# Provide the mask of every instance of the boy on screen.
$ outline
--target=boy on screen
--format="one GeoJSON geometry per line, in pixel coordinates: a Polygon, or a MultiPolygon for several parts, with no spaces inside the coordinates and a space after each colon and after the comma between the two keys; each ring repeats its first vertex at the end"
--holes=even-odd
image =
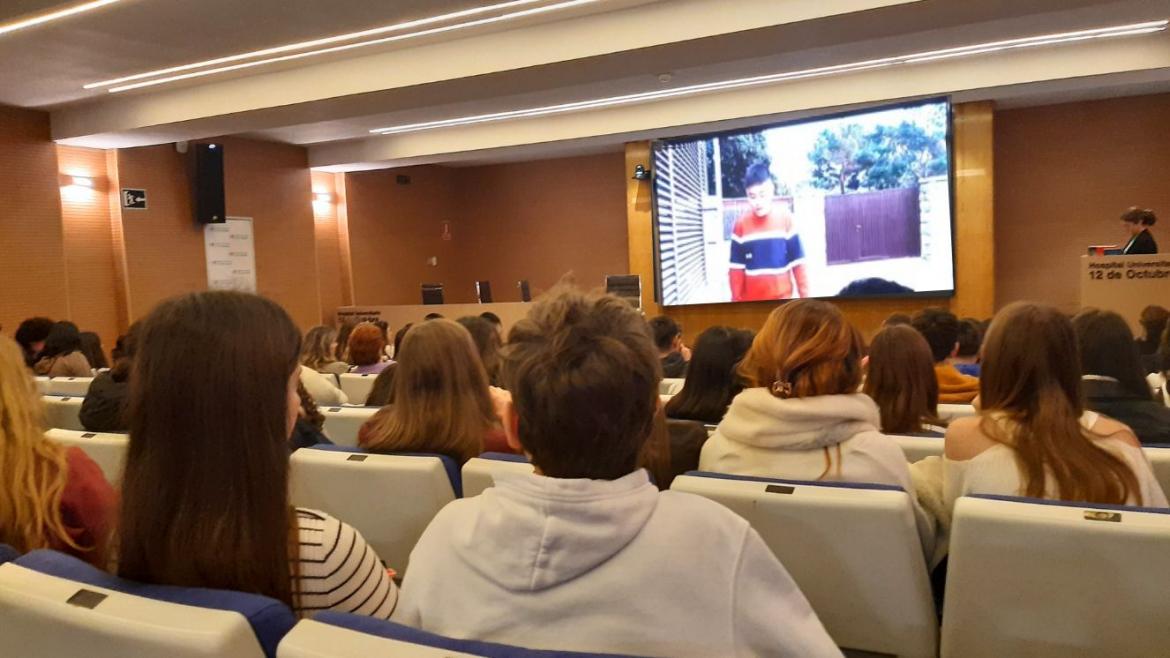
{"type": "Polygon", "coordinates": [[[795,298],[794,289],[801,299],[808,296],[807,276],[803,262],[804,254],[799,236],[795,231],[793,217],[788,211],[775,205],[775,187],[768,163],[758,162],[748,167],[743,181],[751,211],[737,220],[733,229],[729,275],[732,301],[774,300],[795,298]]]}

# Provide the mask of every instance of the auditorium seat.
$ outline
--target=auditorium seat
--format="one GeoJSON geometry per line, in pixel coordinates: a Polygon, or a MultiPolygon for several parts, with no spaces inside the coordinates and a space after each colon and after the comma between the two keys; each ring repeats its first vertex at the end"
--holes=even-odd
{"type": "Polygon", "coordinates": [[[499,644],[470,640],[460,640],[437,635],[392,622],[355,615],[335,612],[323,612],[314,616],[313,620],[300,621],[282,642],[278,650],[278,658],[363,658],[369,656],[392,656],[396,658],[459,658],[472,656],[492,658],[622,658],[613,654],[603,654],[527,649],[499,644]]]}
{"type": "Polygon", "coordinates": [[[943,658],[973,658],[1026,655],[1033,658],[1131,656],[1165,656],[1170,646],[1167,599],[1170,588],[1170,511],[995,496],[971,496],[957,500],[952,526],[941,644],[943,658]]]}
{"type": "Polygon", "coordinates": [[[693,493],[721,503],[748,520],[797,582],[832,638],[842,649],[908,657],[935,656],[937,645],[937,617],[910,496],[900,488],[886,485],[791,481],[700,472],[692,472],[676,478],[671,490],[693,493]]]}
{"type": "Polygon", "coordinates": [[[88,391],[94,379],[93,377],[56,377],[49,380],[49,387],[48,394],[59,396],[78,396],[84,398],[88,391]]]}
{"type": "Polygon", "coordinates": [[[50,388],[50,378],[43,376],[35,376],[35,381],[38,393],[42,395],[45,395],[49,394],[50,388]]]}
{"type": "Polygon", "coordinates": [[[491,452],[483,454],[479,457],[470,459],[462,466],[463,497],[472,497],[481,494],[485,489],[494,486],[494,478],[497,474],[510,473],[518,473],[525,474],[534,472],[534,468],[524,456],[504,453],[496,453],[491,452]]]}
{"type": "Polygon", "coordinates": [[[373,387],[377,374],[363,374],[347,373],[342,374],[338,377],[341,389],[347,396],[351,404],[356,405],[364,405],[373,387]]]}
{"type": "Polygon", "coordinates": [[[298,449],[291,457],[291,498],[294,505],[322,511],[348,523],[360,532],[375,551],[387,564],[401,573],[406,569],[410,552],[426,527],[442,507],[460,495],[461,489],[458,466],[450,457],[436,455],[403,454],[385,455],[333,446],[298,449]]]}
{"type": "Polygon", "coordinates": [[[940,418],[945,421],[949,421],[958,418],[973,416],[977,414],[977,410],[971,404],[938,404],[938,413],[940,418]]]}
{"type": "Polygon", "coordinates": [[[128,434],[98,433],[73,430],[51,429],[45,433],[46,438],[62,445],[81,448],[99,467],[108,481],[115,484],[120,481],[129,445],[128,434]]]}
{"type": "Polygon", "coordinates": [[[940,437],[899,435],[888,435],[897,442],[904,453],[909,463],[914,463],[931,456],[942,456],[944,451],[944,439],[940,437]]]}
{"type": "Polygon", "coordinates": [[[1164,493],[1170,494],[1170,445],[1149,445],[1142,447],[1151,464],[1156,479],[1160,485],[1164,493]]]}
{"type": "Polygon", "coordinates": [[[18,647],[21,658],[59,658],[63,656],[133,656],[137,658],[253,657],[274,656],[280,639],[293,627],[296,618],[287,606],[263,596],[228,591],[142,584],[115,577],[71,556],[39,549],[0,567],[0,638],[7,649],[18,647]]]}
{"type": "Polygon", "coordinates": [[[0,544],[0,566],[17,558],[21,554],[14,548],[7,544],[0,544]]]}
{"type": "Polygon", "coordinates": [[[84,397],[63,397],[47,395],[42,397],[46,427],[80,431],[86,429],[82,426],[79,416],[84,397]]]}
{"type": "Polygon", "coordinates": [[[358,446],[358,434],[361,426],[379,410],[375,408],[369,408],[361,406],[341,406],[337,407],[318,407],[325,419],[323,429],[325,433],[335,444],[343,446],[354,447],[358,446]]]}
{"type": "Polygon", "coordinates": [[[686,380],[682,378],[665,378],[661,380],[659,393],[662,395],[672,396],[681,391],[686,380]]]}

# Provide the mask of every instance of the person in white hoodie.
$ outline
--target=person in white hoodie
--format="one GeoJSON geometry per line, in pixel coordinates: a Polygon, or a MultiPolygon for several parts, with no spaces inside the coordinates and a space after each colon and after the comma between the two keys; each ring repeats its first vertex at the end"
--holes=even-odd
{"type": "MultiPolygon", "coordinates": [[[[811,481],[830,481],[887,484],[901,487],[915,500],[915,492],[906,458],[896,441],[878,431],[881,424],[878,408],[872,398],[859,392],[862,381],[864,346],[860,334],[833,304],[815,300],[796,300],[774,309],[742,362],[740,372],[750,386],[734,398],[728,412],[701,451],[700,470],[740,475],[811,481]]],[[[916,520],[925,551],[929,554],[934,532],[931,520],[914,500],[916,520]]]]}
{"type": "Polygon", "coordinates": [[[428,527],[412,553],[395,621],[448,636],[538,648],[680,658],[716,656],[841,656],[792,578],[746,521],[713,501],[677,492],[659,492],[636,463],[651,430],[656,409],[660,364],[644,322],[630,305],[612,296],[587,296],[566,287],[549,295],[513,328],[502,360],[502,378],[514,397],[501,405],[508,442],[531,458],[537,474],[501,477],[482,495],[448,504],[428,527]]]}

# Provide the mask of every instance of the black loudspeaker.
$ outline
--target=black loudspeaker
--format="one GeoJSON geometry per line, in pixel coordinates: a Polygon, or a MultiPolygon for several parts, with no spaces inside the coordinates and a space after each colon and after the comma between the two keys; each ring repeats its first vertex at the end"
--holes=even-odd
{"type": "Polygon", "coordinates": [[[196,222],[201,223],[222,223],[226,221],[226,208],[224,178],[224,150],[221,144],[208,143],[194,145],[194,165],[192,175],[192,194],[196,222]]]}
{"type": "Polygon", "coordinates": [[[476,287],[476,292],[479,303],[493,303],[490,281],[483,280],[485,281],[476,281],[475,285],[476,287]]]}
{"type": "Polygon", "coordinates": [[[521,300],[524,302],[531,302],[531,293],[529,284],[528,280],[522,280],[518,282],[518,286],[520,290],[521,296],[521,300]]]}
{"type": "Polygon", "coordinates": [[[444,288],[443,284],[427,284],[425,283],[421,285],[422,299],[424,305],[439,305],[444,304],[444,288]]]}

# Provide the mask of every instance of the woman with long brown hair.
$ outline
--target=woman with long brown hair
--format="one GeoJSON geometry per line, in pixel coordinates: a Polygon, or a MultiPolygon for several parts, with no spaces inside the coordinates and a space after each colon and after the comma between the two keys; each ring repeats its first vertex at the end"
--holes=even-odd
{"type": "Polygon", "coordinates": [[[984,345],[984,363],[980,385],[981,415],[954,421],[946,433],[943,487],[944,502],[949,509],[957,498],[969,494],[1004,494],[1082,502],[1166,507],[1167,502],[1131,429],[1120,423],[1083,408],[1079,347],[1071,321],[1053,306],[1019,302],[1006,307],[994,319],[984,345]]]}
{"type": "Polygon", "coordinates": [[[945,430],[937,412],[939,392],[932,353],[927,342],[918,331],[907,325],[895,325],[881,329],[869,346],[867,373],[862,391],[876,402],[880,413],[881,431],[888,434],[910,435],[915,434],[942,437],[945,430]]]}
{"type": "Polygon", "coordinates": [[[322,513],[290,506],[288,445],[301,402],[298,395],[300,334],[283,308],[262,297],[237,292],[218,291],[191,294],[163,302],[144,320],[130,382],[129,415],[130,443],[123,480],[123,500],[118,540],[118,575],[143,582],[244,591],[268,596],[291,606],[301,615],[328,608],[388,619],[395,606],[398,592],[377,556],[354,529],[322,513]]]}
{"type": "Polygon", "coordinates": [[[26,367],[23,351],[9,338],[0,335],[0,544],[7,544],[21,553],[40,548],[51,548],[75,555],[101,568],[106,568],[107,546],[113,514],[116,510],[116,495],[97,465],[78,448],[64,448],[45,439],[39,395],[26,367]]]}
{"type": "Polygon", "coordinates": [[[410,357],[397,364],[394,381],[393,404],[382,409],[364,424],[359,433],[359,445],[375,452],[424,452],[445,454],[462,463],[488,449],[497,450],[506,445],[492,401],[487,376],[469,332],[455,321],[438,319],[415,325],[406,335],[401,349],[410,357]]]}
{"type": "Polygon", "coordinates": [[[301,364],[320,373],[331,374],[342,374],[348,371],[350,365],[337,359],[338,341],[338,333],[336,329],[323,325],[319,325],[312,328],[306,333],[300,357],[301,364]]]}

